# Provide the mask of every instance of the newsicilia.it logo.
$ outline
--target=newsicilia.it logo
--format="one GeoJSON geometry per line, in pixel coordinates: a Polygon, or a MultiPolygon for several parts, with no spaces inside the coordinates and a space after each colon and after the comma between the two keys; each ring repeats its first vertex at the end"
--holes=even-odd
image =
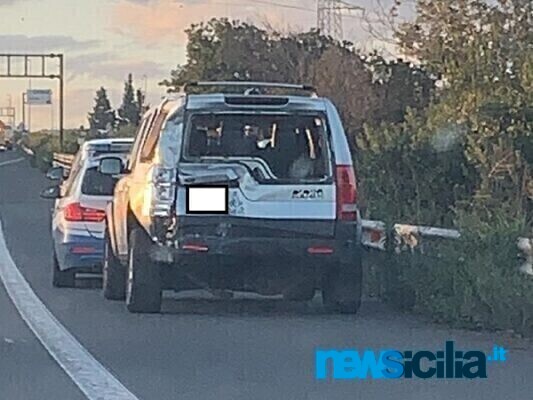
{"type": "Polygon", "coordinates": [[[378,351],[366,350],[361,353],[354,349],[320,349],[315,352],[315,376],[317,380],[332,379],[406,379],[419,378],[426,379],[435,378],[462,379],[487,378],[487,362],[506,362],[506,349],[496,345],[489,354],[479,350],[456,350],[454,341],[446,341],[444,349],[435,351],[425,350],[406,350],[402,351],[398,350],[383,349],[378,351]]]}

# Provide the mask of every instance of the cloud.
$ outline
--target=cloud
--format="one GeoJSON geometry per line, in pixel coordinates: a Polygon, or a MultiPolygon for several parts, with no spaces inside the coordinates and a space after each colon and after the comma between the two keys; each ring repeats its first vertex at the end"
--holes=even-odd
{"type": "Polygon", "coordinates": [[[113,25],[111,29],[115,32],[129,36],[147,45],[159,45],[172,43],[178,45],[183,45],[186,41],[184,30],[194,22],[208,19],[215,16],[225,15],[225,6],[222,1],[218,3],[210,0],[204,1],[182,2],[163,0],[122,0],[114,6],[111,20],[113,25]]]}
{"type": "Polygon", "coordinates": [[[314,13],[315,4],[313,0],[301,0],[306,4],[298,6],[310,12],[292,9],[280,1],[277,7],[273,7],[269,0],[248,3],[244,0],[117,0],[111,12],[111,31],[130,37],[140,43],[151,46],[180,45],[186,44],[186,35],[184,31],[192,24],[218,17],[228,16],[233,19],[257,23],[261,26],[266,22],[276,27],[280,27],[284,30],[294,30],[299,31],[313,26],[316,20],[314,13]]]}
{"type": "Polygon", "coordinates": [[[9,6],[19,2],[27,1],[29,0],[0,0],[0,7],[5,6],[9,6]]]}
{"type": "Polygon", "coordinates": [[[163,78],[169,74],[169,68],[162,64],[153,61],[145,60],[126,59],[116,60],[116,54],[107,52],[92,54],[85,54],[67,59],[65,64],[67,72],[69,71],[69,79],[80,75],[84,75],[94,79],[106,79],[116,81],[122,81],[126,79],[128,73],[132,73],[139,78],[144,75],[156,78],[163,78]]]}
{"type": "Polygon", "coordinates": [[[40,52],[76,50],[86,50],[98,46],[100,42],[96,40],[90,40],[80,41],[70,36],[58,35],[28,36],[20,34],[13,35],[0,35],[0,52],[21,52],[25,51],[30,52],[40,52]]]}

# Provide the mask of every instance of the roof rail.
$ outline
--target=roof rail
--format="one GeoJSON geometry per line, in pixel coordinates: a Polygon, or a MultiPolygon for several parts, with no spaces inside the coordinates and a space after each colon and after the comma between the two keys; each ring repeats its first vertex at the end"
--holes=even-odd
{"type": "Polygon", "coordinates": [[[313,86],[307,85],[283,83],[267,82],[245,81],[196,81],[188,83],[183,87],[186,94],[191,87],[218,87],[222,86],[229,87],[239,87],[244,89],[245,94],[249,93],[256,94],[249,89],[274,88],[298,90],[309,92],[316,97],[316,90],[313,86]]]}

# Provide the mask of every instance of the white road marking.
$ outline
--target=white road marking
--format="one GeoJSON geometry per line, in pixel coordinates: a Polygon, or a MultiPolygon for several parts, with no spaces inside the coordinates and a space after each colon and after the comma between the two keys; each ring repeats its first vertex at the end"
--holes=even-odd
{"type": "Polygon", "coordinates": [[[20,158],[19,158],[11,160],[0,162],[0,167],[7,165],[13,164],[26,160],[26,158],[22,157],[20,158]]]}
{"type": "Polygon", "coordinates": [[[79,388],[89,400],[137,400],[139,399],[124,386],[77,341],[46,307],[33,291],[15,264],[7,248],[0,221],[0,278],[8,294],[22,318],[48,352],[79,388]]]}

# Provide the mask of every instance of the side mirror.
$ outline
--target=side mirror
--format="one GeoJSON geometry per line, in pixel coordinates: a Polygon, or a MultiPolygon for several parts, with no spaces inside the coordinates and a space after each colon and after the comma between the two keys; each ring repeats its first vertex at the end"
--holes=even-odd
{"type": "Polygon", "coordinates": [[[63,179],[66,175],[65,173],[65,169],[62,167],[52,167],[47,171],[46,176],[49,180],[59,181],[63,179]]]}
{"type": "Polygon", "coordinates": [[[57,199],[61,197],[60,190],[60,186],[52,186],[45,189],[40,193],[40,197],[46,199],[57,199]]]}
{"type": "Polygon", "coordinates": [[[117,157],[107,157],[101,159],[98,168],[98,170],[101,174],[114,176],[122,174],[124,170],[122,159],[117,157]]]}

